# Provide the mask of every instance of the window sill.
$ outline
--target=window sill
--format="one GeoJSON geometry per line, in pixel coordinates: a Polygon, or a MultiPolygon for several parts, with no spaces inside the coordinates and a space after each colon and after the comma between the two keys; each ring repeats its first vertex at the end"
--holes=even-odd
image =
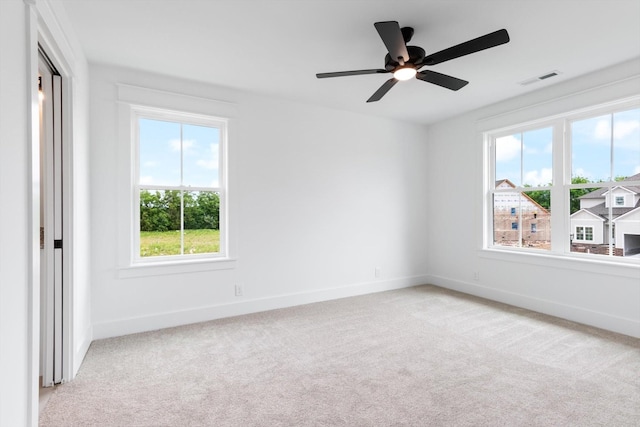
{"type": "Polygon", "coordinates": [[[535,265],[563,269],[568,269],[582,272],[626,277],[627,278],[636,278],[640,277],[640,258],[633,258],[633,260],[624,259],[618,260],[602,259],[600,255],[586,255],[584,256],[534,252],[524,249],[520,251],[511,249],[507,250],[496,248],[488,248],[479,250],[478,256],[481,258],[535,265]]]}
{"type": "Polygon", "coordinates": [[[127,267],[118,268],[118,278],[122,279],[173,274],[179,274],[200,272],[233,269],[236,267],[237,259],[221,258],[220,259],[190,260],[148,262],[133,264],[127,267]]]}

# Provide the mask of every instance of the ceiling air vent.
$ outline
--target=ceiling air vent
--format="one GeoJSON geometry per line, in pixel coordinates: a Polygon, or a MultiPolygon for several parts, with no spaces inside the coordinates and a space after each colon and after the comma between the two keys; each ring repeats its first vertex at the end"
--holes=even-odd
{"type": "Polygon", "coordinates": [[[556,70],[554,70],[545,73],[539,76],[527,79],[518,83],[523,86],[524,86],[528,85],[557,76],[562,73],[556,70]]]}

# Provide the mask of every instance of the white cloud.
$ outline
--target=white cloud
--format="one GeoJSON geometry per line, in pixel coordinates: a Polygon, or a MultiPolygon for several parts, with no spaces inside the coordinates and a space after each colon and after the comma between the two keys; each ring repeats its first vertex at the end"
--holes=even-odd
{"type": "Polygon", "coordinates": [[[620,139],[624,138],[640,128],[640,121],[636,120],[629,120],[625,121],[616,121],[614,127],[614,134],[615,138],[620,139]]]}
{"type": "Polygon", "coordinates": [[[552,182],[552,168],[544,168],[540,170],[536,170],[525,172],[524,179],[524,183],[534,186],[545,186],[552,182]]]}
{"type": "Polygon", "coordinates": [[[156,161],[145,161],[143,164],[144,167],[147,167],[152,168],[157,166],[160,164],[156,161]]]}
{"type": "MultiPolygon", "coordinates": [[[[177,151],[179,152],[181,148],[181,143],[180,139],[171,139],[169,142],[170,147],[172,151],[177,151]]],[[[194,146],[195,141],[193,140],[182,140],[182,150],[186,152],[187,151],[194,146]]]]}
{"type": "Polygon", "coordinates": [[[506,162],[511,160],[520,156],[521,144],[519,140],[512,135],[496,139],[496,162],[506,162]]]}
{"type": "MultiPolygon", "coordinates": [[[[634,132],[640,129],[640,121],[636,120],[618,120],[614,122],[614,139],[622,139],[630,135],[634,132]]],[[[610,141],[611,137],[611,127],[610,120],[602,119],[597,122],[595,127],[594,134],[596,138],[610,141]]]]}
{"type": "Polygon", "coordinates": [[[207,160],[201,159],[196,161],[196,164],[201,167],[209,170],[218,169],[219,165],[218,153],[218,149],[217,144],[211,144],[210,147],[211,154],[211,158],[207,160]]]}
{"type": "Polygon", "coordinates": [[[637,165],[634,169],[633,175],[640,173],[640,165],[637,165]]]}
{"type": "Polygon", "coordinates": [[[154,180],[152,176],[144,176],[140,177],[140,184],[147,185],[153,184],[154,182],[154,180]]]}
{"type": "Polygon", "coordinates": [[[602,119],[597,122],[594,131],[594,136],[598,139],[605,139],[610,140],[611,134],[610,120],[602,119]]]}

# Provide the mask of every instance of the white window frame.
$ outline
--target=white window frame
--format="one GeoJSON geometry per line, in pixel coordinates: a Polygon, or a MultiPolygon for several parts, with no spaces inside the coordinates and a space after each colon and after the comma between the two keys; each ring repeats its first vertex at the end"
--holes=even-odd
{"type": "MultiPolygon", "coordinates": [[[[134,164],[135,168],[133,188],[133,217],[135,233],[133,237],[135,250],[133,254],[133,263],[153,263],[170,261],[227,258],[227,227],[226,178],[227,162],[226,158],[227,148],[227,130],[228,120],[224,118],[139,106],[131,106],[131,118],[135,141],[135,155],[134,164]],[[219,252],[213,253],[191,254],[183,254],[149,257],[140,257],[140,193],[142,189],[153,190],[203,191],[219,193],[219,229],[220,233],[219,252]],[[175,186],[163,185],[159,186],[149,185],[144,185],[139,182],[140,174],[140,156],[139,123],[141,119],[148,119],[175,123],[183,125],[195,125],[216,128],[220,131],[219,149],[218,153],[219,179],[218,187],[190,187],[182,185],[175,186]]],[[[185,230],[180,230],[182,234],[185,230]]]]}
{"type": "MultiPolygon", "coordinates": [[[[569,215],[570,209],[569,190],[575,188],[607,187],[609,191],[620,184],[614,181],[593,184],[571,184],[571,149],[570,126],[571,122],[607,114],[613,114],[631,109],[640,108],[640,96],[634,97],[556,115],[515,125],[482,131],[484,164],[483,193],[483,219],[482,250],[489,252],[516,253],[520,254],[582,259],[594,262],[611,262],[634,265],[640,264],[640,260],[610,255],[588,255],[571,251],[571,235],[575,233],[571,228],[569,215]],[[553,127],[553,178],[551,186],[539,187],[517,187],[509,191],[527,191],[546,190],[551,192],[551,250],[544,250],[494,244],[493,221],[493,194],[501,191],[495,189],[496,180],[502,177],[495,177],[495,141],[500,137],[542,128],[553,127]]],[[[633,182],[628,185],[640,185],[640,182],[633,182]]],[[[609,241],[614,244],[611,237],[609,241]]]]}
{"type": "Polygon", "coordinates": [[[237,241],[236,237],[237,221],[232,193],[233,171],[229,141],[232,141],[234,119],[237,115],[237,104],[196,96],[125,84],[117,83],[119,132],[118,133],[118,174],[119,178],[117,199],[119,216],[117,217],[118,265],[117,277],[126,278],[188,273],[215,270],[232,269],[236,267],[237,241]],[[158,257],[139,257],[139,196],[136,185],[138,179],[137,128],[135,112],[143,112],[146,118],[150,114],[156,117],[182,117],[187,121],[196,120],[226,120],[226,128],[224,146],[221,150],[220,161],[225,162],[221,172],[221,186],[224,182],[224,207],[221,199],[220,216],[221,229],[224,221],[225,231],[220,243],[223,253],[158,257]]]}

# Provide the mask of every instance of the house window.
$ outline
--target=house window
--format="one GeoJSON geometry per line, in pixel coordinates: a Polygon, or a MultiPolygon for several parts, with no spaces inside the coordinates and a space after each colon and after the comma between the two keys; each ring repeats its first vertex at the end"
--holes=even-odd
{"type": "Polygon", "coordinates": [[[588,241],[593,241],[593,227],[585,227],[585,240],[588,241]]]}
{"type": "Polygon", "coordinates": [[[515,216],[516,214],[516,209],[517,208],[513,207],[511,209],[511,216],[515,216]]]}
{"type": "Polygon", "coordinates": [[[516,222],[512,222],[511,225],[511,229],[514,230],[518,230],[518,223],[516,222]]]}
{"type": "Polygon", "coordinates": [[[137,260],[149,259],[221,257],[225,255],[226,227],[225,217],[226,199],[225,172],[226,120],[212,117],[165,111],[137,109],[134,115],[134,127],[136,136],[137,170],[134,192],[135,243],[137,260]]]}
{"type": "MultiPolygon", "coordinates": [[[[543,249],[555,254],[568,254],[580,257],[619,256],[625,253],[624,246],[625,236],[640,236],[640,224],[635,219],[640,212],[640,207],[626,209],[624,195],[610,198],[614,191],[624,191],[636,195],[640,181],[640,96],[633,99],[559,115],[485,133],[485,207],[485,248],[527,252],[533,249],[543,249]],[[584,247],[569,245],[573,234],[577,241],[587,242],[598,247],[585,253],[584,247]],[[506,205],[506,201],[516,199],[516,213],[506,205]],[[529,226],[532,233],[523,233],[529,226]]],[[[628,237],[627,244],[635,241],[633,237],[628,237]]],[[[627,262],[639,263],[637,259],[627,262]]]]}

